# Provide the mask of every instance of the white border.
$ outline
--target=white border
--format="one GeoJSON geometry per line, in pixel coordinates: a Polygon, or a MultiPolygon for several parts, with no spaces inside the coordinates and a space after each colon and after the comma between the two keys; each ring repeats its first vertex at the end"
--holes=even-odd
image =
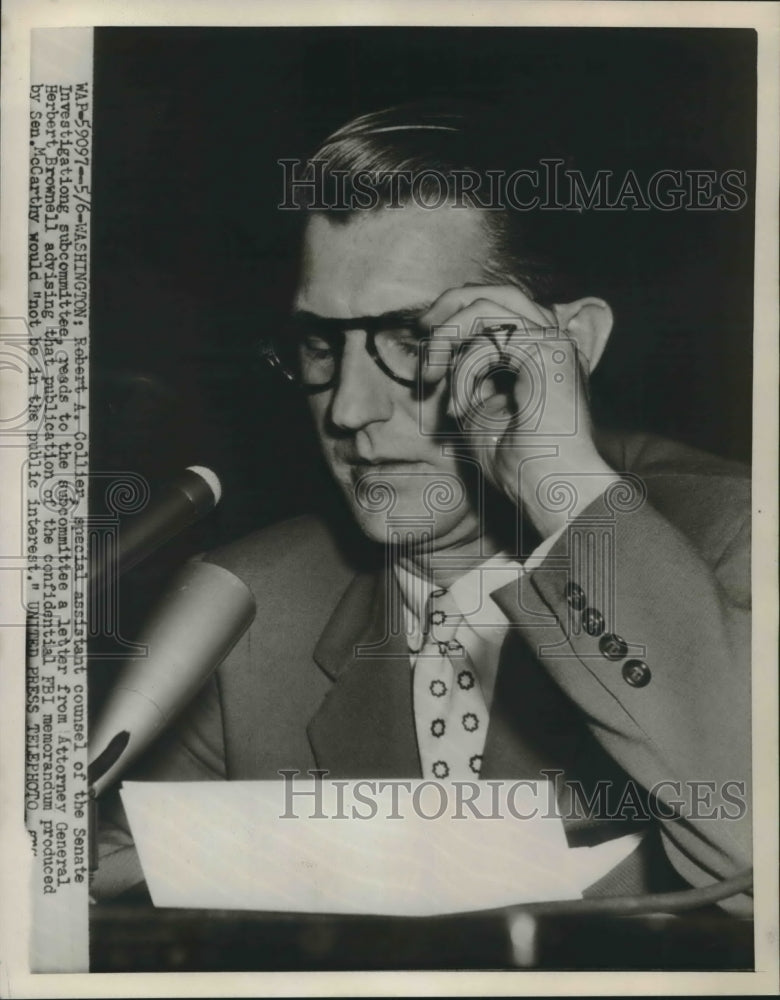
{"type": "MultiPolygon", "coordinates": [[[[0,317],[26,315],[27,104],[29,85],[29,30],[34,27],[121,25],[219,26],[326,25],[463,25],[681,27],[754,27],[758,32],[758,173],[756,195],[754,470],[754,519],[753,582],[756,610],[754,629],[754,772],[761,793],[756,810],[756,973],[264,973],[222,973],[32,976],[26,970],[26,887],[24,870],[18,869],[26,848],[22,811],[24,677],[22,671],[23,629],[9,629],[1,638],[0,705],[3,717],[0,732],[3,910],[0,914],[0,995],[14,997],[341,995],[588,995],[775,994],[778,990],[777,931],[777,702],[777,497],[776,493],[778,349],[778,53],[780,49],[780,5],[773,3],[648,3],[524,2],[517,0],[482,2],[476,10],[473,0],[354,2],[247,0],[217,3],[212,0],[68,0],[67,4],[39,0],[7,0],[3,6],[0,224],[2,228],[0,288],[0,317]]],[[[13,550],[15,524],[0,520],[0,555],[13,550]]],[[[6,393],[24,399],[24,387],[9,385],[8,373],[0,373],[0,388],[6,393]]],[[[0,449],[0,482],[3,470],[13,449],[0,449]]]]}

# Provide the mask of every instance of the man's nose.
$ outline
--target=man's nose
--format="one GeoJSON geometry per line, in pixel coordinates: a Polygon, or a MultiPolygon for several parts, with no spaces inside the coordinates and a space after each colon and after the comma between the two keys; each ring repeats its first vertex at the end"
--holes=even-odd
{"type": "Polygon", "coordinates": [[[331,419],[334,425],[345,431],[356,431],[374,422],[388,420],[392,413],[392,401],[388,392],[389,383],[366,350],[366,335],[362,334],[346,337],[337,381],[331,406],[331,419]]]}

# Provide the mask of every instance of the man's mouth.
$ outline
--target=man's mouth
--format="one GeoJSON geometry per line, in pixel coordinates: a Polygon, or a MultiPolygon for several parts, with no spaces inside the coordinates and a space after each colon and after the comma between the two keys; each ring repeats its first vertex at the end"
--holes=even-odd
{"type": "Polygon", "coordinates": [[[423,461],[388,457],[365,459],[355,456],[351,456],[343,461],[350,480],[354,486],[364,479],[367,483],[385,478],[398,478],[416,473],[419,475],[419,471],[430,468],[429,464],[423,461]]]}
{"type": "Polygon", "coordinates": [[[366,459],[354,458],[346,462],[353,474],[358,475],[369,474],[373,472],[381,472],[385,473],[397,471],[401,472],[407,471],[412,467],[427,464],[419,460],[388,458],[366,460],[366,459]]]}
{"type": "Polygon", "coordinates": [[[367,456],[354,447],[347,447],[344,443],[336,445],[332,452],[332,456],[336,464],[345,466],[363,471],[374,469],[384,469],[397,466],[405,466],[423,464],[422,460],[399,455],[389,455],[377,454],[367,456]]]}

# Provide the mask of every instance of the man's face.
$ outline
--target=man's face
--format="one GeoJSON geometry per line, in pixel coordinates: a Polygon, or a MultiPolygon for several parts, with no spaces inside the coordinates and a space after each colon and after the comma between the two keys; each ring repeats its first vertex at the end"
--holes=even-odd
{"type": "MultiPolygon", "coordinates": [[[[311,396],[311,408],[324,455],[362,530],[375,541],[388,541],[390,530],[418,540],[434,534],[433,548],[443,548],[466,543],[481,534],[477,514],[459,473],[457,460],[442,454],[443,448],[432,435],[443,428],[446,399],[446,379],[422,400],[414,389],[397,383],[384,374],[366,350],[365,330],[347,329],[338,376],[333,387],[311,396]]],[[[347,320],[403,311],[422,311],[447,289],[481,281],[489,246],[477,211],[447,206],[433,211],[407,205],[400,209],[382,209],[353,216],[346,224],[316,214],[309,219],[304,239],[301,275],[294,310],[323,318],[347,320]]]]}

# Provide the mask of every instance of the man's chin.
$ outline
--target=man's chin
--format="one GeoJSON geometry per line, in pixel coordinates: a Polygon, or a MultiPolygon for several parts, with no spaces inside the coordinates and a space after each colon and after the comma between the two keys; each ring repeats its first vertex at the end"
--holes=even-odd
{"type": "Polygon", "coordinates": [[[358,526],[364,535],[374,542],[386,545],[394,545],[403,544],[421,548],[429,547],[433,536],[433,525],[406,523],[400,522],[396,519],[389,519],[385,516],[373,516],[361,511],[353,511],[358,526]]]}
{"type": "Polygon", "coordinates": [[[424,548],[435,544],[436,539],[449,534],[470,517],[471,508],[464,483],[456,472],[448,470],[435,470],[426,462],[409,462],[361,468],[339,469],[336,476],[358,526],[372,540],[387,544],[401,543],[424,548]]]}
{"type": "Polygon", "coordinates": [[[400,499],[392,511],[370,512],[354,502],[350,504],[354,518],[362,532],[373,541],[396,546],[401,545],[415,551],[435,550],[449,537],[460,534],[470,516],[467,509],[435,515],[420,502],[403,503],[400,499]]]}

